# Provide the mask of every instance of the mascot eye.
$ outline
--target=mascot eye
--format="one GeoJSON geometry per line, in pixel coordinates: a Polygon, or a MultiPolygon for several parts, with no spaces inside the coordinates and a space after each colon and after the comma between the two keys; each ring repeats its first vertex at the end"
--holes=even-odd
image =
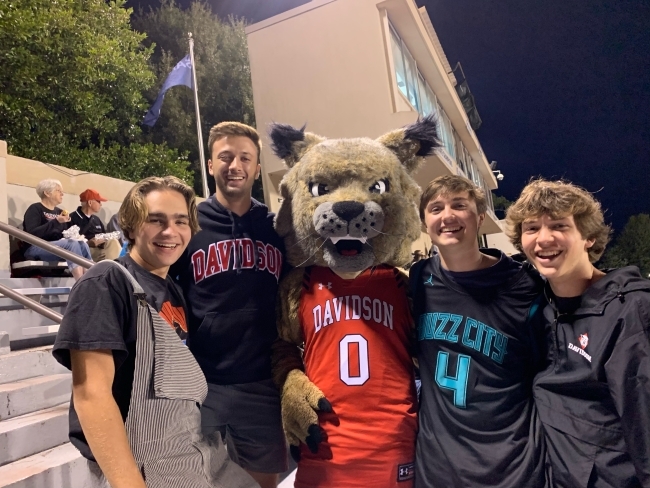
{"type": "Polygon", "coordinates": [[[389,191],[389,182],[386,180],[380,180],[376,182],[369,188],[370,193],[382,194],[388,191],[389,191]]]}
{"type": "Polygon", "coordinates": [[[313,196],[316,197],[324,195],[328,193],[329,193],[329,186],[323,183],[310,183],[310,190],[313,196]]]}

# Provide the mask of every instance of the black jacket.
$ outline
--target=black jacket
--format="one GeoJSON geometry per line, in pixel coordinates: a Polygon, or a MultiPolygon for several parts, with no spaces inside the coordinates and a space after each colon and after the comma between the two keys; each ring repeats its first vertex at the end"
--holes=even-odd
{"type": "Polygon", "coordinates": [[[87,239],[93,239],[95,235],[105,233],[104,225],[98,216],[93,214],[89,217],[84,214],[80,205],[75,212],[70,213],[71,225],[76,225],[80,227],[79,234],[84,236],[87,239]]]}
{"type": "Polygon", "coordinates": [[[583,293],[574,312],[561,314],[556,307],[556,301],[547,288],[548,303],[540,317],[545,321],[549,351],[549,361],[545,370],[536,377],[534,383],[534,396],[547,438],[547,446],[554,487],[650,487],[650,281],[642,278],[635,266],[611,271],[583,293]]]}
{"type": "Polygon", "coordinates": [[[198,205],[200,232],[194,236],[184,254],[169,272],[178,279],[183,289],[188,308],[188,344],[209,382],[217,384],[246,383],[271,378],[270,348],[277,335],[275,308],[277,290],[283,262],[283,244],[273,227],[273,215],[266,206],[254,200],[249,211],[240,217],[226,209],[213,196],[198,205]]]}

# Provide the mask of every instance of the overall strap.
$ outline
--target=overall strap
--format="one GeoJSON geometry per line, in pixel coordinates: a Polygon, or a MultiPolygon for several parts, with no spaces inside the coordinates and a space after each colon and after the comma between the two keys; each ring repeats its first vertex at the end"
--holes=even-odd
{"type": "Polygon", "coordinates": [[[109,260],[105,260],[98,263],[93,266],[96,267],[100,267],[115,266],[122,271],[132,285],[134,292],[138,299],[145,299],[146,295],[144,291],[140,285],[137,281],[125,267],[119,263],[115,261],[109,260]]]}

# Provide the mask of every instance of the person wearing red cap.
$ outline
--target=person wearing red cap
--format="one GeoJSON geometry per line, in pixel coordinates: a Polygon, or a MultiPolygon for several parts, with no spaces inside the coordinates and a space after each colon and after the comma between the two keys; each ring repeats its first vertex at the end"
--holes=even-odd
{"type": "Polygon", "coordinates": [[[97,215],[102,206],[102,202],[107,201],[107,199],[101,196],[98,191],[91,189],[87,189],[80,194],[81,205],[70,216],[72,224],[79,226],[79,234],[84,236],[88,241],[89,246],[92,258],[96,263],[105,259],[113,260],[120,256],[121,245],[118,239],[103,239],[95,235],[106,233],[104,225],[97,215]]]}

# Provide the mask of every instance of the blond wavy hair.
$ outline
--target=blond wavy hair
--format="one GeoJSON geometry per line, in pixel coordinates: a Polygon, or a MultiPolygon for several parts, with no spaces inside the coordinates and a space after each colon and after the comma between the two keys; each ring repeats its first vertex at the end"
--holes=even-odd
{"type": "Polygon", "coordinates": [[[508,208],[506,216],[507,227],[506,232],[512,243],[518,250],[524,252],[521,244],[522,230],[522,225],[525,221],[546,215],[555,220],[562,219],[569,216],[573,216],[575,224],[583,239],[588,240],[593,240],[594,244],[588,250],[589,259],[592,263],[598,261],[604,252],[610,238],[611,228],[604,223],[604,218],[600,203],[586,190],[567,181],[549,181],[542,178],[538,178],[530,181],[522,191],[517,201],[508,208]]]}
{"type": "Polygon", "coordinates": [[[129,236],[133,233],[145,223],[148,217],[148,208],[145,200],[147,195],[153,191],[160,191],[169,190],[176,191],[182,195],[187,203],[188,210],[189,224],[193,236],[200,230],[198,220],[195,192],[191,187],[177,177],[171,176],[164,177],[152,177],[146,178],[137,183],[129,192],[122,203],[118,215],[118,223],[123,232],[124,236],[128,241],[130,249],[134,244],[134,240],[129,236]]]}

